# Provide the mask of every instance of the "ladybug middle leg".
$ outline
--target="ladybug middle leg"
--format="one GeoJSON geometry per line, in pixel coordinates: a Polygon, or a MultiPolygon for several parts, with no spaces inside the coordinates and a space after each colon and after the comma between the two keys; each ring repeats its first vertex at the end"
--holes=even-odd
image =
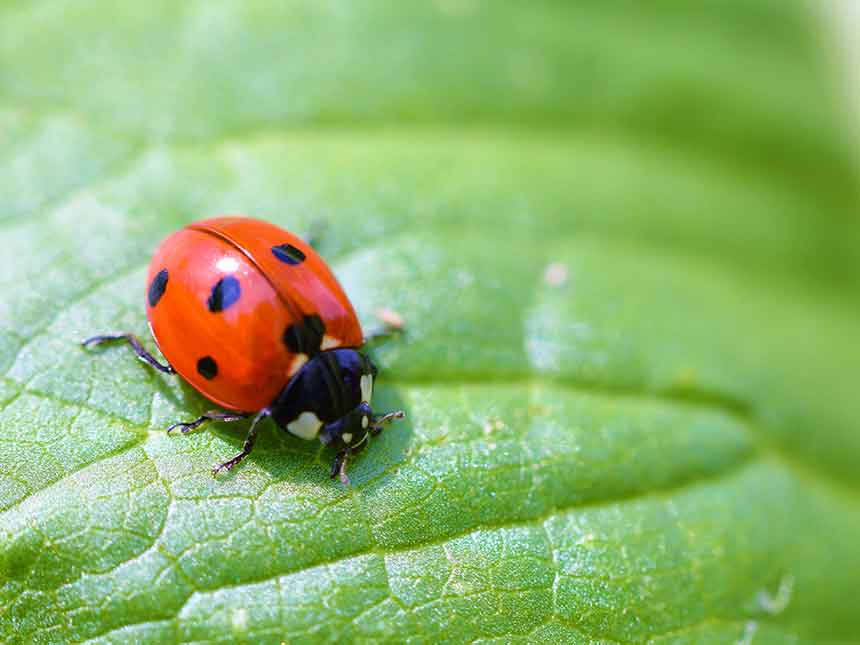
{"type": "Polygon", "coordinates": [[[175,369],[168,364],[163,364],[159,361],[143,347],[139,339],[133,333],[119,333],[115,334],[98,335],[87,338],[80,344],[86,348],[98,345],[106,342],[119,341],[126,341],[132,348],[139,358],[160,371],[169,374],[176,374],[175,369]]]}
{"type": "Polygon", "coordinates": [[[249,429],[244,443],[241,452],[229,460],[218,465],[212,469],[212,474],[216,475],[224,471],[229,471],[251,453],[256,441],[259,423],[264,419],[272,415],[270,408],[263,408],[255,417],[249,429]]]}
{"type": "Polygon", "coordinates": [[[169,435],[175,430],[179,430],[180,434],[185,434],[197,428],[208,421],[231,422],[245,419],[250,415],[246,413],[233,412],[210,411],[189,422],[181,422],[175,423],[168,427],[166,431],[169,435]]]}

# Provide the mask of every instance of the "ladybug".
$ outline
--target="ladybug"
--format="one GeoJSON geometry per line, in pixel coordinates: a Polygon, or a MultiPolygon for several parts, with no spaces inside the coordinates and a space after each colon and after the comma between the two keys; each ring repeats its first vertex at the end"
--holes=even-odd
{"type": "Polygon", "coordinates": [[[85,348],[109,341],[127,341],[139,358],[166,374],[178,374],[205,397],[228,411],[209,411],[193,421],[173,424],[166,430],[187,433],[208,421],[230,422],[254,416],[241,451],[231,459],[213,468],[213,475],[233,468],[252,452],[260,423],[269,416],[283,429],[305,440],[316,439],[338,451],[330,472],[348,485],[347,461],[389,422],[405,416],[401,410],[376,417],[370,407],[377,368],[360,349],[366,342],[354,308],[328,266],[307,242],[268,222],[244,217],[226,216],[195,222],[165,239],[149,264],[145,306],[151,334],[168,363],[163,364],[147,352],[134,334],[122,333],[93,336],[82,343],[85,348]]]}

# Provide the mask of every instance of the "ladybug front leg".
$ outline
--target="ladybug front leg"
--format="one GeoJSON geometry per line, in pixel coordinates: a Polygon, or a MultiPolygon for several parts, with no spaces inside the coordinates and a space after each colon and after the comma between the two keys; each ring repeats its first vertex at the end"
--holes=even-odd
{"type": "Polygon", "coordinates": [[[232,412],[209,411],[190,422],[181,422],[175,423],[167,428],[166,433],[170,434],[175,430],[179,430],[181,434],[185,434],[197,428],[207,421],[231,422],[245,419],[250,415],[246,413],[232,412]]]}
{"type": "Polygon", "coordinates": [[[380,434],[386,425],[394,421],[405,417],[405,411],[400,410],[385,414],[385,415],[374,417],[369,428],[369,432],[372,436],[376,436],[380,434]]]}
{"type": "Polygon", "coordinates": [[[250,427],[244,443],[241,452],[229,460],[216,466],[212,470],[212,474],[216,475],[221,472],[230,470],[244,459],[252,451],[256,441],[259,422],[272,415],[269,408],[263,408],[255,417],[250,427]]]}
{"type": "Polygon", "coordinates": [[[343,485],[348,486],[351,484],[346,472],[348,461],[352,453],[350,447],[337,454],[332,464],[330,475],[330,479],[334,479],[338,475],[343,485]]]}
{"type": "Polygon", "coordinates": [[[144,348],[138,338],[133,333],[121,333],[117,334],[113,334],[93,336],[82,341],[81,345],[86,348],[107,342],[116,341],[126,341],[133,349],[139,358],[160,371],[169,374],[176,374],[175,370],[171,365],[161,363],[144,348]]]}

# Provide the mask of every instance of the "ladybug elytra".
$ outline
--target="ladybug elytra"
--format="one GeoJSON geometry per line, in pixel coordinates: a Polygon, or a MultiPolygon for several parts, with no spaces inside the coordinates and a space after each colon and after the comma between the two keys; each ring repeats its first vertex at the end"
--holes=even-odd
{"type": "Polygon", "coordinates": [[[190,422],[173,424],[168,430],[186,433],[211,420],[230,422],[255,415],[240,454],[214,468],[213,473],[230,470],[252,451],[260,422],[270,416],[278,426],[305,440],[317,439],[338,451],[330,472],[347,484],[346,467],[351,456],[365,445],[369,435],[377,435],[388,421],[405,416],[401,411],[375,416],[370,405],[377,368],[359,348],[366,342],[356,313],[332,272],[312,247],[296,236],[268,222],[242,217],[220,217],[193,223],[168,237],[159,247],[149,266],[145,307],[151,332],[168,365],[163,364],[145,350],[134,334],[123,333],[95,336],[84,341],[84,347],[118,339],[128,342],[140,358],[165,373],[178,373],[205,397],[229,411],[211,411],[190,422]]]}

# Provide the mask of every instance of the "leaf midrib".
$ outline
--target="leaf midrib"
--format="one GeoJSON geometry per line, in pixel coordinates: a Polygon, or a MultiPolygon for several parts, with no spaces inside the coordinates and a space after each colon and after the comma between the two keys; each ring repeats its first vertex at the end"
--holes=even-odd
{"type": "MultiPolygon", "coordinates": [[[[456,377],[456,385],[484,386],[502,382],[516,387],[562,389],[576,394],[600,396],[615,401],[633,401],[645,404],[656,404],[722,414],[746,430],[758,450],[764,450],[789,465],[811,483],[825,486],[840,497],[855,501],[856,488],[847,481],[834,475],[814,462],[784,451],[771,441],[758,425],[752,406],[747,403],[701,387],[688,389],[681,392],[666,391],[662,392],[630,387],[613,387],[601,384],[574,381],[570,379],[556,379],[538,374],[527,374],[514,378],[509,375],[487,375],[481,378],[456,377]]],[[[139,424],[86,402],[75,401],[29,387],[31,379],[23,383],[4,377],[4,381],[20,390],[5,402],[0,409],[4,409],[24,394],[83,410],[88,410],[139,434],[139,441],[130,442],[95,461],[84,464],[49,483],[52,485],[104,459],[115,456],[144,443],[152,429],[151,405],[149,420],[139,424]]],[[[450,384],[451,379],[439,380],[428,379],[383,381],[380,387],[429,387],[450,384]]],[[[0,514],[14,509],[40,491],[35,491],[15,502],[0,514]]],[[[123,273],[127,276],[142,265],[128,267],[123,273]]],[[[62,307],[54,317],[62,316],[62,307]]],[[[81,300],[91,294],[84,293],[81,300]]],[[[156,380],[160,375],[151,375],[156,380]]],[[[139,369],[147,370],[142,364],[139,369]]],[[[50,327],[53,320],[44,327],[50,327]]]]}

